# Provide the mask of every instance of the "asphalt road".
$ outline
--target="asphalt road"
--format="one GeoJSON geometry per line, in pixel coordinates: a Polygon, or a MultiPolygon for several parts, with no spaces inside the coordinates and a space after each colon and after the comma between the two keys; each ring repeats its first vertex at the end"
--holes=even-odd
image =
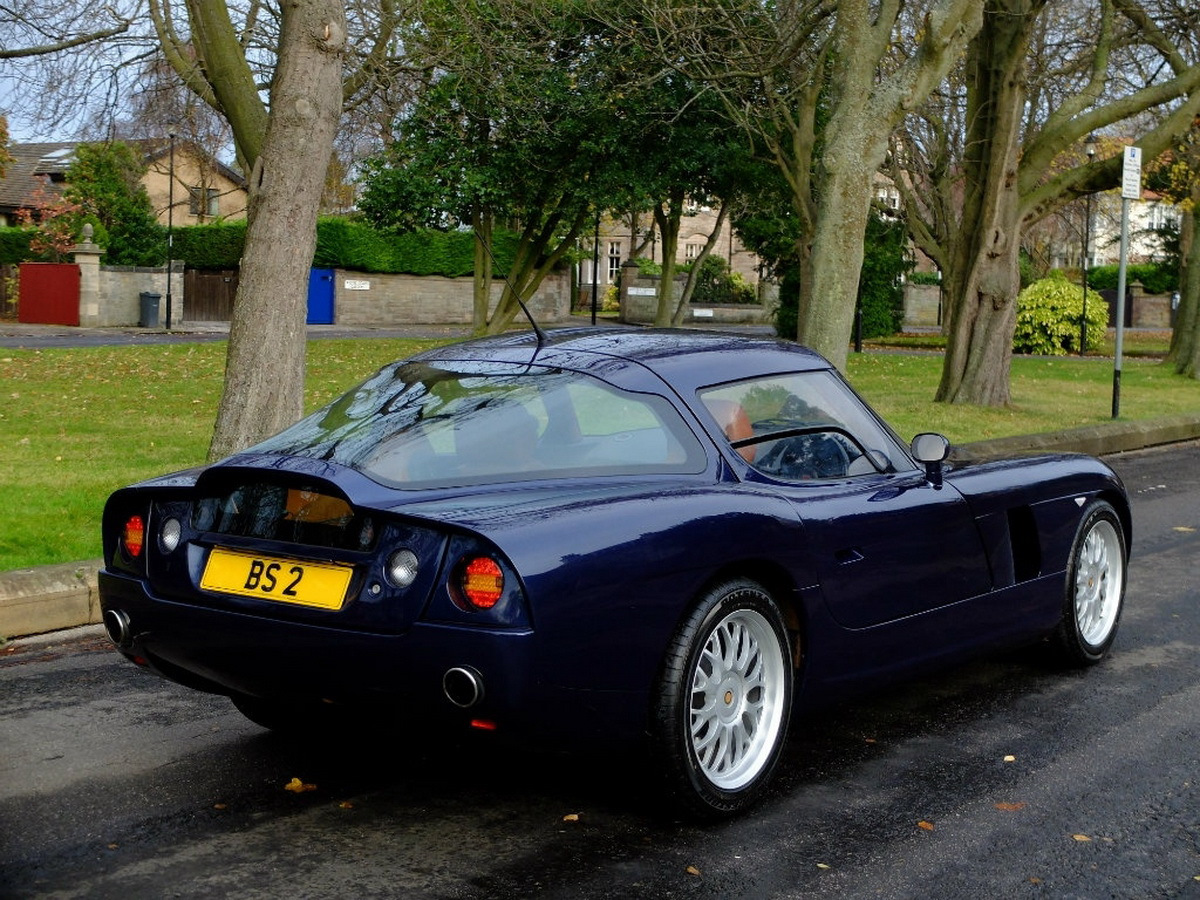
{"type": "Polygon", "coordinates": [[[654,803],[635,757],[564,758],[498,751],[485,744],[425,751],[418,720],[401,740],[335,734],[327,745],[296,746],[245,723],[225,701],[169,685],[123,662],[95,632],[0,647],[0,897],[447,897],[580,897],[1095,898],[1200,897],[1200,591],[1195,574],[1200,551],[1200,443],[1112,458],[1133,497],[1136,530],[1125,613],[1112,657],[1086,672],[1056,670],[1036,648],[1002,655],[796,721],[776,788],[752,815],[707,829],[677,820],[654,803]],[[313,789],[295,793],[284,788],[294,777],[313,789]]]}
{"type": "MultiPolygon", "coordinates": [[[[229,323],[186,323],[172,330],[123,327],[85,328],[70,326],[29,325],[0,320],[0,348],[35,350],[116,346],[213,342],[227,340],[229,335],[229,323]]],[[[307,334],[310,339],[406,337],[465,338],[471,333],[468,325],[418,325],[390,327],[307,326],[307,334]]]]}

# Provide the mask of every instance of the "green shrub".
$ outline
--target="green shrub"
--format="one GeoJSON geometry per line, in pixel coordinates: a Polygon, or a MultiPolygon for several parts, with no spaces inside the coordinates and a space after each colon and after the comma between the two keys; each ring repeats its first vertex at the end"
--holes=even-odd
{"type": "Polygon", "coordinates": [[[695,286],[690,303],[703,305],[716,304],[753,304],[759,302],[754,288],[737,273],[730,271],[728,263],[722,257],[710,255],[704,259],[696,276],[695,286]]]}
{"type": "Polygon", "coordinates": [[[1019,252],[1019,273],[1020,285],[1022,289],[1029,286],[1038,279],[1038,274],[1037,267],[1030,255],[1023,247],[1019,252]]]}
{"type": "Polygon", "coordinates": [[[880,215],[872,215],[868,220],[858,294],[863,338],[872,338],[890,335],[900,330],[903,320],[903,278],[915,265],[908,249],[908,233],[903,223],[880,215]]]}
{"type": "Polygon", "coordinates": [[[0,227],[0,265],[15,265],[32,259],[35,255],[30,249],[30,242],[35,233],[35,229],[6,227],[0,227]]]}
{"type": "Polygon", "coordinates": [[[644,257],[638,257],[632,261],[637,264],[640,275],[649,276],[661,276],[662,272],[662,268],[661,264],[656,262],[652,259],[644,257]]]}
{"type": "MultiPolygon", "coordinates": [[[[1040,280],[1021,291],[1018,297],[1017,320],[1013,343],[1014,352],[1041,355],[1062,355],[1079,350],[1080,322],[1083,311],[1083,292],[1081,287],[1068,281],[1063,273],[1054,270],[1048,277],[1040,280]]],[[[1103,298],[1093,290],[1089,290],[1087,298],[1087,347],[1097,347],[1107,333],[1108,308],[1103,298]]]]}
{"type": "Polygon", "coordinates": [[[908,282],[917,285],[940,285],[941,281],[940,273],[936,271],[925,272],[923,271],[912,271],[907,276],[908,282]]]}

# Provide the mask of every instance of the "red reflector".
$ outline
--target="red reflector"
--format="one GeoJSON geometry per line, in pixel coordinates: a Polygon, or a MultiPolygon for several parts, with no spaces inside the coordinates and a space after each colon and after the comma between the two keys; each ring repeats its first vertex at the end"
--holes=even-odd
{"type": "Polygon", "coordinates": [[[499,601],[503,593],[504,577],[499,565],[493,559],[486,557],[477,557],[470,560],[462,570],[461,589],[464,597],[474,606],[480,609],[490,609],[499,601]]]}
{"type": "Polygon", "coordinates": [[[492,731],[497,730],[497,725],[493,720],[473,719],[470,723],[471,727],[479,730],[492,731]]]}
{"type": "Polygon", "coordinates": [[[144,545],[145,531],[144,521],[140,515],[133,515],[127,520],[122,537],[123,543],[128,553],[133,557],[139,557],[144,545]]]}

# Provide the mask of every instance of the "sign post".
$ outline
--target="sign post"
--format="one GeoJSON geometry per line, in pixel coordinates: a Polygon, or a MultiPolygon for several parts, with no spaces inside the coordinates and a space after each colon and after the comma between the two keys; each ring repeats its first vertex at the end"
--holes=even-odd
{"type": "Polygon", "coordinates": [[[1125,313],[1127,258],[1128,253],[1129,201],[1141,199],[1141,180],[1142,152],[1140,147],[1128,146],[1124,148],[1122,178],[1122,201],[1119,266],[1116,310],[1115,351],[1112,398],[1112,418],[1118,418],[1120,409],[1120,387],[1123,352],[1123,333],[1125,313]]]}

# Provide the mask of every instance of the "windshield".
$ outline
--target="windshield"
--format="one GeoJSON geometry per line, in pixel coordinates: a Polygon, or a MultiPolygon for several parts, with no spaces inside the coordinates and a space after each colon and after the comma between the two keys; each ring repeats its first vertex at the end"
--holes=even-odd
{"type": "Polygon", "coordinates": [[[662,396],[626,391],[581,373],[525,365],[511,366],[465,362],[443,363],[441,367],[409,362],[391,365],[327,407],[253,449],[262,452],[308,456],[349,466],[386,485],[402,487],[444,486],[587,475],[621,475],[701,472],[707,464],[703,449],[671,404],[662,396]]]}

